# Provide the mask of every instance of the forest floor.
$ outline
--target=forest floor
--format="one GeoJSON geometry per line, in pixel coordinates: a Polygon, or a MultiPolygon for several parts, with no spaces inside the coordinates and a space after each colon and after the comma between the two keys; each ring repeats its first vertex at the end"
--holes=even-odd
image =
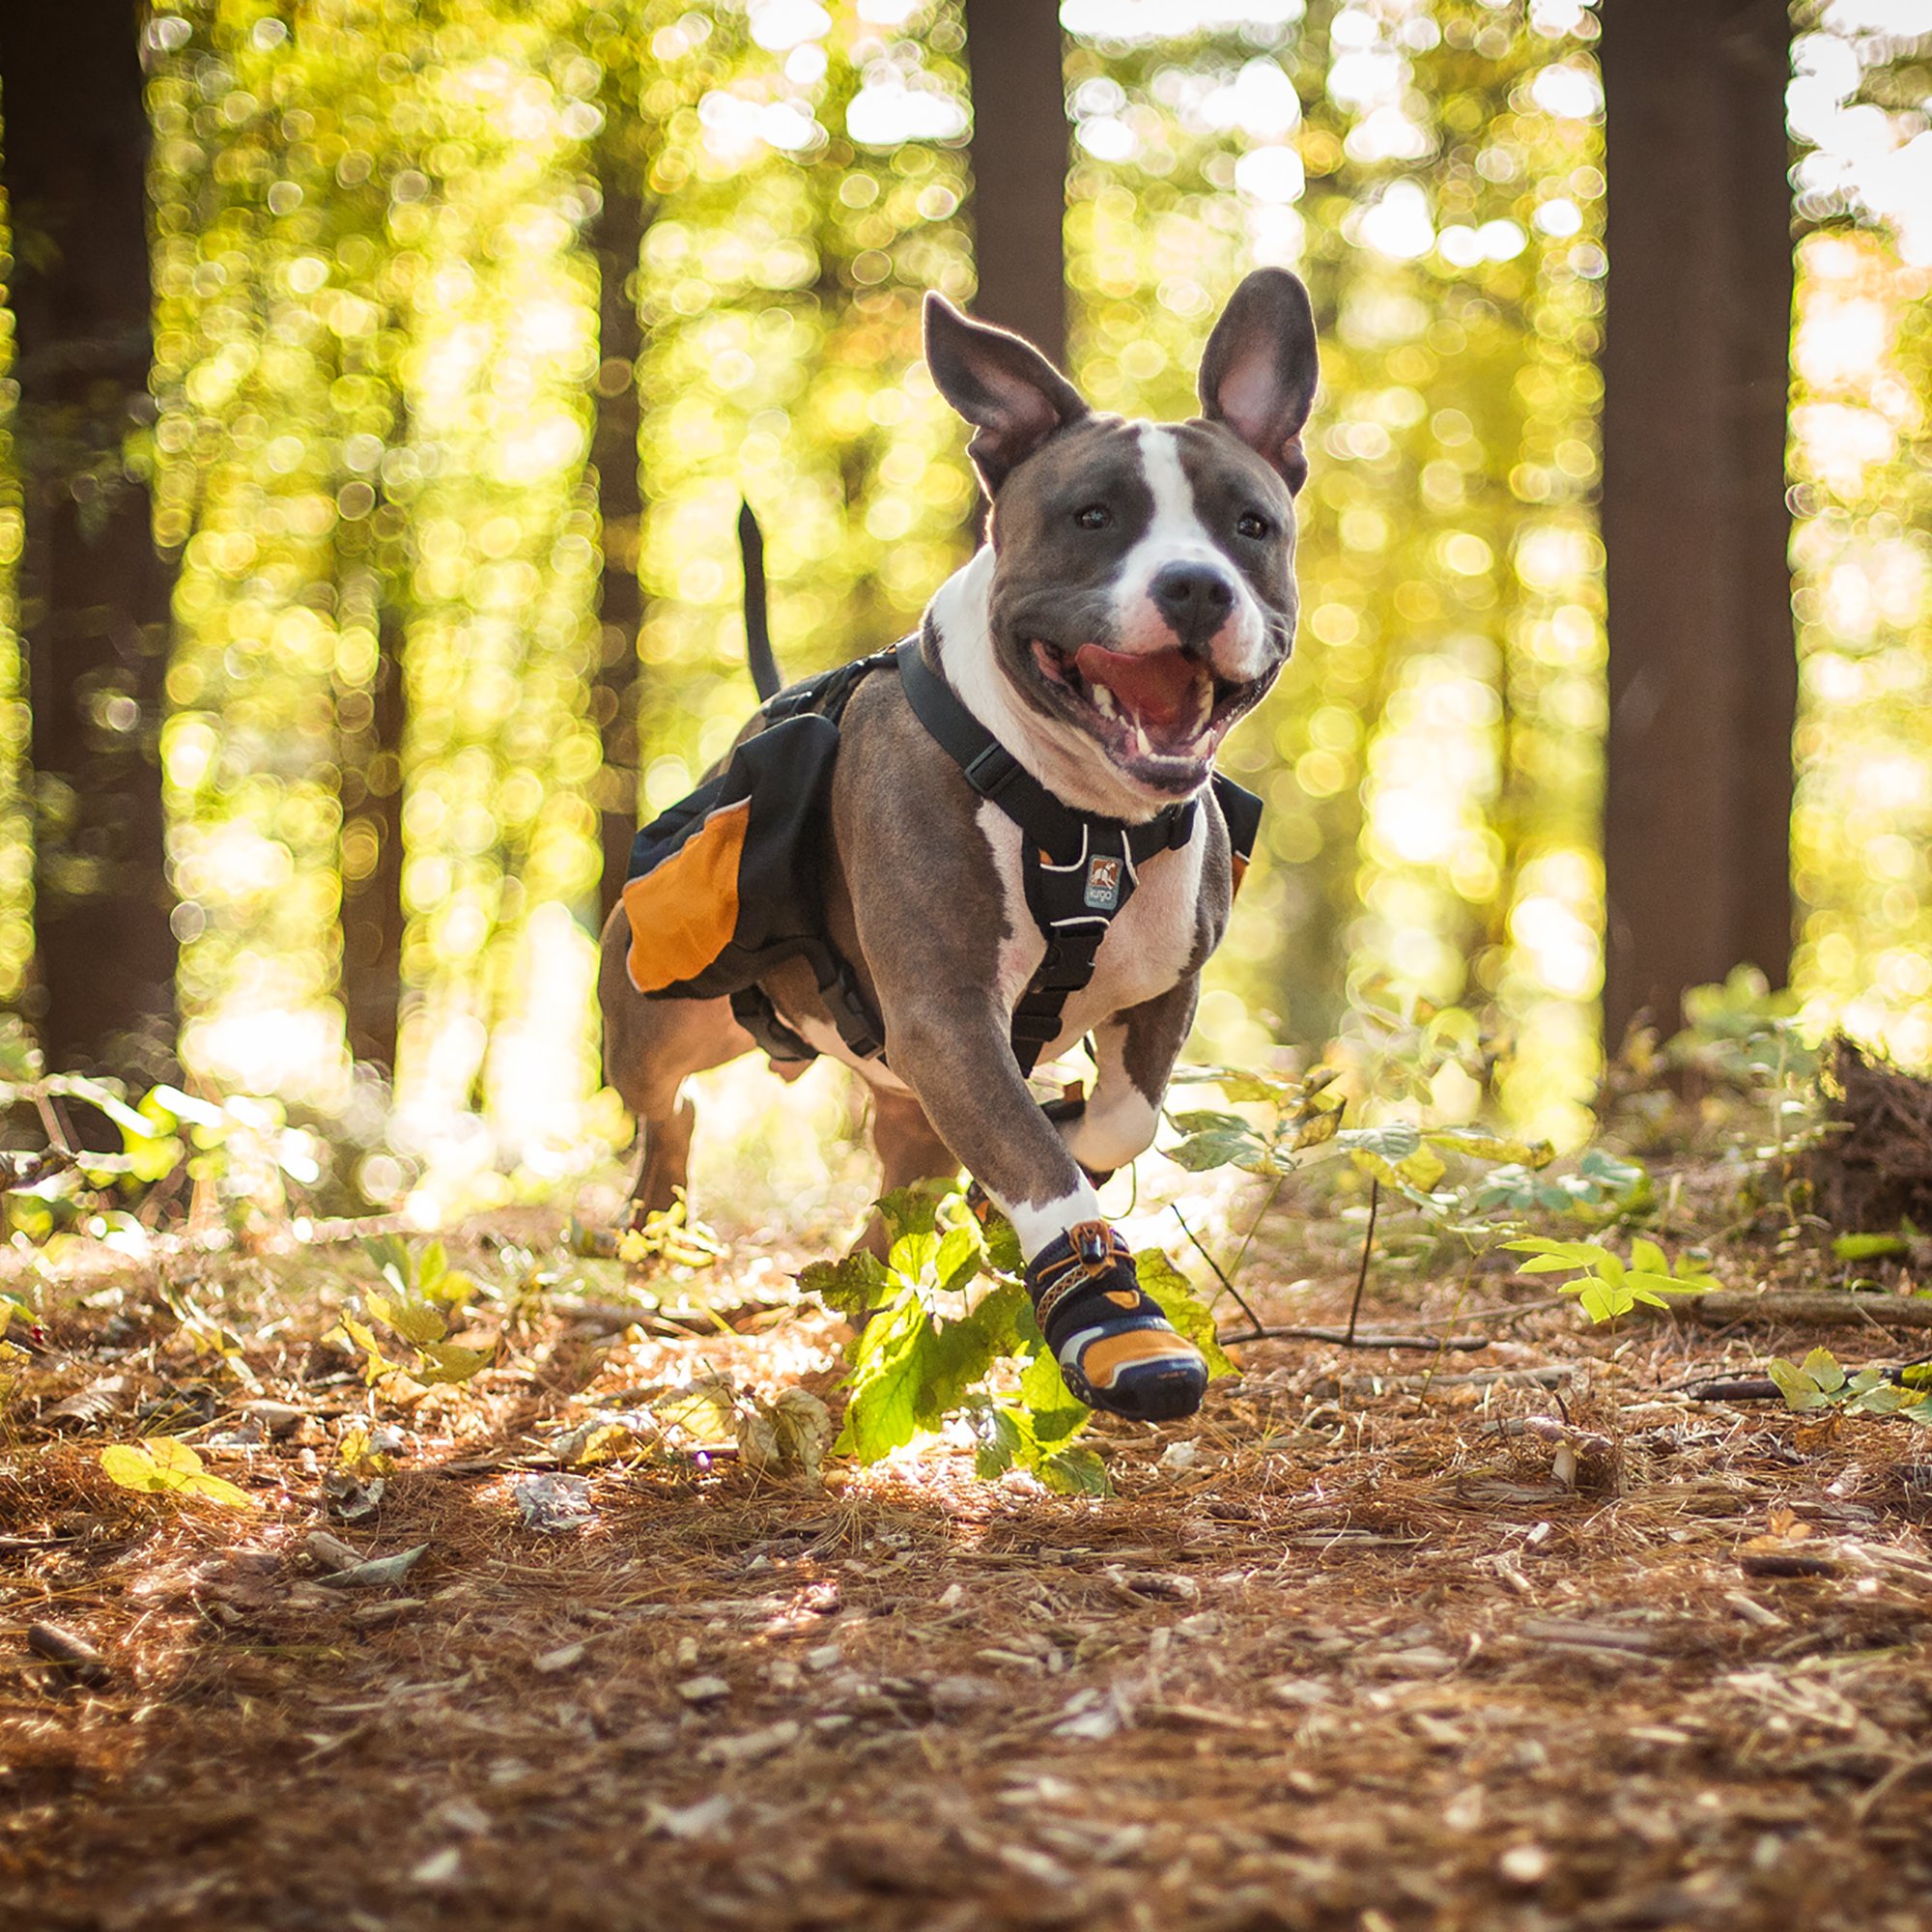
{"type": "MultiPolygon", "coordinates": [[[[373,1421],[354,1354],[324,1340],[349,1286],[374,1280],[357,1247],[277,1236],[247,1254],[159,1243],[140,1258],[79,1239],[40,1269],[42,1322],[23,1334],[0,1434],[0,1922],[22,1932],[470,1927],[1267,1928],[1909,1927],[1932,1919],[1932,1443],[1903,1419],[1792,1414],[1779,1403],[1698,1399],[1680,1384],[1802,1351],[1820,1336],[1744,1323],[1722,1332],[1645,1316],[1605,1332],[1500,1271],[1375,1278],[1375,1321],[1488,1337],[1487,1347],[1437,1355],[1258,1340],[1188,1424],[1095,1430],[1115,1493],[1104,1500],[976,1478],[969,1450],[939,1439],[868,1470],[831,1461],[822,1481],[754,1475],[725,1453],[594,1467],[569,1527],[533,1528],[517,1491],[556,1462],[555,1434],[705,1373],[764,1393],[798,1385],[836,1399],[843,1323],[787,1290],[812,1246],[736,1244],[703,1288],[717,1322],[675,1307],[624,1329],[599,1305],[528,1297],[495,1312],[496,1365],[379,1418],[393,1466],[377,1505],[335,1472],[343,1435],[373,1421]],[[131,1493],[102,1474],[101,1445],[171,1431],[253,1507],[131,1493]],[[400,1580],[332,1587],[323,1529],[373,1558],[423,1550],[400,1580]],[[47,1625],[99,1655],[49,1662],[47,1625]],[[1520,1425],[1567,1416],[1571,1452],[1520,1425]]],[[[1296,1226],[1254,1258],[1242,1285],[1274,1321],[1344,1317],[1359,1228],[1296,1226]]],[[[501,1277],[505,1238],[558,1256],[559,1219],[519,1212],[468,1227],[450,1261],[501,1277]]],[[[1867,1327],[1823,1337],[1857,1360],[1915,1353],[1874,1296],[1867,1327]]],[[[1726,1286],[1752,1287],[1787,1264],[1726,1258],[1726,1286]]]]}

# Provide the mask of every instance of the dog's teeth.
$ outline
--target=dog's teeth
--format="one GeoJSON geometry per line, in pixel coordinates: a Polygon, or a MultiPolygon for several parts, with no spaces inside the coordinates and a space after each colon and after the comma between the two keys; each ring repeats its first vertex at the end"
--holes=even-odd
{"type": "Polygon", "coordinates": [[[1112,692],[1107,686],[1095,684],[1092,689],[1091,697],[1096,709],[1104,716],[1112,720],[1117,720],[1119,715],[1118,708],[1112,692]]]}
{"type": "Polygon", "coordinates": [[[1139,754],[1143,756],[1151,755],[1152,749],[1151,744],[1144,724],[1137,720],[1134,725],[1134,734],[1136,749],[1139,754]]]}

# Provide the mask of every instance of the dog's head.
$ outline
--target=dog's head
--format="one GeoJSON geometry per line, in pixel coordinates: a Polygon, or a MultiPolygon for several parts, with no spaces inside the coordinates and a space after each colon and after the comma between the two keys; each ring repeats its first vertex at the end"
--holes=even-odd
{"type": "Polygon", "coordinates": [[[1317,347],[1308,295],[1295,275],[1272,268],[1252,272],[1237,289],[1210,336],[1199,373],[1200,419],[1162,426],[1095,413],[1046,358],[1016,335],[969,320],[936,295],[926,298],[926,359],[939,390],[978,432],[968,448],[994,506],[988,534],[994,553],[990,621],[996,668],[1023,703],[1065,737],[1070,730],[1094,744],[1134,792],[1159,800],[1187,795],[1202,785],[1225,732],[1265,694],[1291,651],[1296,617],[1293,497],[1307,474],[1299,437],[1317,387],[1317,347]]]}

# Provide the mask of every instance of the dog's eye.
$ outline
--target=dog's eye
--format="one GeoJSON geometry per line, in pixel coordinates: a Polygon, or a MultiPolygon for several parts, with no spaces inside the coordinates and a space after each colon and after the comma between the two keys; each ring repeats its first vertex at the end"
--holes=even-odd
{"type": "Polygon", "coordinates": [[[1245,538],[1257,540],[1264,538],[1272,533],[1272,526],[1266,519],[1251,511],[1242,514],[1237,521],[1236,528],[1238,533],[1245,538]]]}
{"type": "Polygon", "coordinates": [[[1089,504],[1076,513],[1075,521],[1080,527],[1089,530],[1098,530],[1108,527],[1113,520],[1111,511],[1103,504],[1089,504]]]}

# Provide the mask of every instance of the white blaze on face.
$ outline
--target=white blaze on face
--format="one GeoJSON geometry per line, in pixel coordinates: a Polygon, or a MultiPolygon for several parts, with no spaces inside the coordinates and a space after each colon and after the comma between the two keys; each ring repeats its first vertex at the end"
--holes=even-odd
{"type": "Polygon", "coordinates": [[[1151,595],[1151,584],[1160,571],[1176,564],[1205,565],[1217,571],[1235,592],[1230,615],[1207,646],[1215,674],[1236,682],[1258,678],[1268,668],[1265,618],[1244,576],[1201,522],[1190,483],[1180,460],[1179,440],[1170,428],[1146,423],[1137,430],[1144,474],[1154,502],[1150,527],[1123,558],[1116,598],[1118,649],[1150,652],[1175,648],[1175,636],[1151,595]]]}

